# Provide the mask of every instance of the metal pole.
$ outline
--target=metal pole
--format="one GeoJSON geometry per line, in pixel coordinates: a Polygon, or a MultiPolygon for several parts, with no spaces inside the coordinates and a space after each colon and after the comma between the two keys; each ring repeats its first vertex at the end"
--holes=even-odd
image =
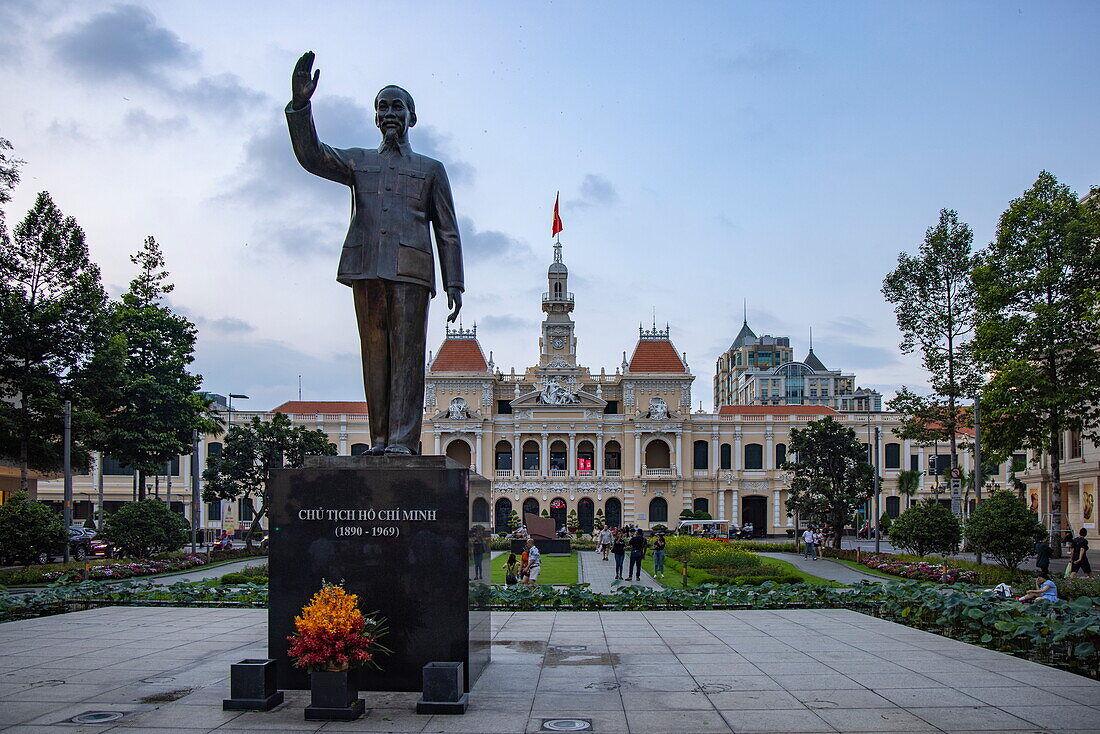
{"type": "Polygon", "coordinates": [[[197,540],[201,510],[199,480],[199,450],[200,444],[198,431],[194,430],[192,436],[193,443],[190,466],[191,476],[191,551],[194,555],[197,551],[197,540]]]}
{"type": "Polygon", "coordinates": [[[72,522],[73,487],[71,461],[71,401],[66,400],[64,404],[63,452],[64,487],[63,504],[64,542],[63,559],[65,563],[70,563],[70,546],[69,539],[72,522]]]}
{"type": "MultiPolygon", "coordinates": [[[[974,459],[975,465],[972,474],[975,496],[975,507],[979,504],[982,498],[982,482],[984,481],[982,470],[980,431],[979,412],[980,398],[976,396],[973,405],[974,427],[974,459]]],[[[976,561],[982,564],[982,555],[979,550],[976,554],[976,561]]]]}
{"type": "Polygon", "coordinates": [[[96,528],[97,532],[102,532],[104,528],[104,519],[105,513],[104,498],[104,485],[103,456],[102,452],[97,452],[95,460],[97,469],[96,478],[98,497],[98,506],[96,518],[96,528]]]}
{"type": "Polygon", "coordinates": [[[876,425],[874,436],[874,510],[875,554],[880,553],[880,489],[879,466],[879,457],[880,427],[876,425]]]}

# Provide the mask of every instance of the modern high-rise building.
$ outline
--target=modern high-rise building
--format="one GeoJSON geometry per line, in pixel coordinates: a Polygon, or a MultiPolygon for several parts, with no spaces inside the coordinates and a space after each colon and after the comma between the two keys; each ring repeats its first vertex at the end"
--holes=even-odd
{"type": "Polygon", "coordinates": [[[789,337],[757,336],[744,319],[741,329],[728,350],[717,358],[714,380],[714,407],[716,411],[723,405],[758,405],[771,406],[814,405],[827,406],[841,412],[876,412],[882,410],[882,395],[872,389],[857,387],[855,374],[828,369],[814,351],[811,343],[806,357],[800,361],[794,360],[789,337]]]}

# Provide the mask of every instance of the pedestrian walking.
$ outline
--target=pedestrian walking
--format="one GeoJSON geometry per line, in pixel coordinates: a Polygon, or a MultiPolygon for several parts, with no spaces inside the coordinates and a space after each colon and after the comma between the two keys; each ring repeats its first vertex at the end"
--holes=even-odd
{"type": "Polygon", "coordinates": [[[602,558],[604,561],[608,561],[613,539],[610,528],[605,524],[599,534],[599,541],[600,547],[599,549],[602,553],[602,558]]]}
{"type": "Polygon", "coordinates": [[[483,579],[483,561],[487,548],[482,529],[477,526],[472,544],[472,551],[474,567],[474,580],[483,579]]]}
{"type": "Polygon", "coordinates": [[[615,579],[620,580],[624,579],[622,575],[626,549],[626,545],[623,536],[622,531],[614,537],[612,544],[611,552],[615,560],[615,579]]]}
{"type": "Polygon", "coordinates": [[[640,581],[640,576],[643,558],[648,544],[644,536],[642,529],[637,528],[634,535],[630,540],[630,561],[628,569],[627,579],[635,578],[633,579],[640,581]]]}
{"type": "Polygon", "coordinates": [[[665,574],[665,555],[666,541],[663,532],[658,532],[653,544],[654,576],[660,578],[664,578],[665,574]]]}
{"type": "Polygon", "coordinates": [[[802,539],[804,543],[804,558],[816,560],[817,556],[816,545],[816,535],[812,526],[809,526],[802,536],[802,539]]]}
{"type": "Polygon", "coordinates": [[[1070,544],[1071,550],[1071,569],[1070,578],[1076,578],[1078,573],[1082,573],[1086,578],[1091,578],[1091,566],[1087,556],[1089,545],[1086,538],[1087,532],[1085,528],[1081,528],[1078,537],[1073,539],[1070,544]]]}
{"type": "Polygon", "coordinates": [[[520,561],[514,553],[510,553],[503,567],[505,571],[505,577],[506,585],[511,586],[519,583],[520,565],[520,561]]]}
{"type": "Polygon", "coordinates": [[[825,538],[825,534],[822,528],[818,528],[814,533],[814,556],[812,560],[818,560],[825,538]]]}

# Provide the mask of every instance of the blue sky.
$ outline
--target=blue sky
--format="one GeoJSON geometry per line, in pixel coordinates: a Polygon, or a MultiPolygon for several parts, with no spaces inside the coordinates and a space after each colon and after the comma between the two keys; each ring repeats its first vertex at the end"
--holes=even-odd
{"type": "MultiPolygon", "coordinates": [[[[892,313],[878,290],[900,251],[914,251],[942,207],[954,208],[974,228],[977,247],[990,240],[999,214],[1046,169],[1081,193],[1100,182],[1100,149],[1095,144],[1100,101],[1095,45],[1100,29],[1100,3],[1044,3],[538,3],[85,3],[9,0],[0,6],[0,130],[28,165],[6,217],[17,222],[41,188],[82,223],[111,292],[123,291],[134,271],[127,258],[150,233],[163,245],[176,286],[171,303],[196,321],[201,335],[196,364],[209,390],[252,395],[242,406],[264,410],[296,396],[299,373],[306,399],[357,399],[362,395],[350,291],[333,279],[350,203],[346,188],[304,174],[292,158],[283,117],[294,61],[312,49],[322,72],[315,108],[319,133],[333,146],[375,145],[370,106],[378,87],[396,82],[413,92],[419,118],[412,147],[447,163],[463,228],[468,273],[463,323],[478,322],[482,345],[504,370],[536,361],[540,299],[552,253],[549,226],[554,193],[561,190],[565,254],[575,294],[580,360],[611,371],[633,347],[639,321],[668,321],[696,376],[694,399],[710,409],[713,363],[740,327],[743,298],[755,332],[790,336],[800,357],[811,326],[820,359],[883,391],[925,383],[916,357],[900,355],[892,313]]],[[[446,304],[434,303],[428,348],[442,340],[446,304]]]]}

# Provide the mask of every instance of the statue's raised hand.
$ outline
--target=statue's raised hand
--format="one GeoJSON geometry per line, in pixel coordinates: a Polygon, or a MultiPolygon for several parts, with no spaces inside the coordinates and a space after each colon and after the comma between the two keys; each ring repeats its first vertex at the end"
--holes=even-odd
{"type": "Polygon", "coordinates": [[[315,57],[314,52],[310,51],[302,55],[297,62],[292,75],[292,108],[301,109],[307,105],[316,89],[320,73],[319,69],[311,75],[312,68],[315,57]]]}

